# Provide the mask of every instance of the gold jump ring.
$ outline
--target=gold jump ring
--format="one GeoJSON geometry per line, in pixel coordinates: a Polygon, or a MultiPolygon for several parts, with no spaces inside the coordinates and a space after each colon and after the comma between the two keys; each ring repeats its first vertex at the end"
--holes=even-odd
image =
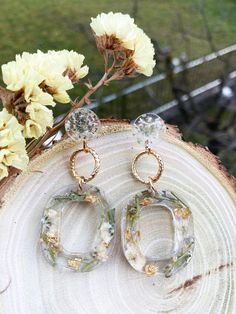
{"type": "Polygon", "coordinates": [[[97,174],[99,170],[100,166],[100,160],[98,154],[92,148],[88,147],[86,143],[84,141],[83,146],[84,147],[76,151],[71,155],[70,160],[70,167],[72,174],[79,182],[79,183],[80,189],[83,182],[84,183],[85,183],[93,179],[97,174]],[[75,164],[78,157],[78,155],[82,152],[83,152],[91,154],[94,160],[95,164],[94,163],[94,168],[90,176],[87,177],[79,175],[75,168],[75,164]]]}
{"type": "Polygon", "coordinates": [[[132,165],[132,172],[135,178],[141,182],[145,184],[147,184],[154,183],[158,181],[164,169],[164,165],[162,161],[160,156],[154,151],[147,147],[147,148],[136,155],[133,160],[132,165]],[[139,176],[136,166],[136,165],[141,156],[143,156],[144,155],[150,155],[154,156],[157,161],[159,166],[156,175],[148,177],[148,180],[145,180],[139,176]]]}

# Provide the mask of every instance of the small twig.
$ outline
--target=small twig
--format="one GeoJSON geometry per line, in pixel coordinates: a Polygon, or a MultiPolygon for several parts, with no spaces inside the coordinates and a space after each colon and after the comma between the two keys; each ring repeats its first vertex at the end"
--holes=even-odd
{"type": "Polygon", "coordinates": [[[42,145],[46,140],[52,136],[58,131],[62,128],[69,114],[72,112],[76,109],[81,107],[85,104],[86,104],[92,94],[95,92],[101,87],[111,81],[115,79],[115,78],[114,74],[110,79],[108,79],[109,75],[113,70],[115,67],[117,62],[115,52],[113,55],[113,62],[110,68],[108,68],[105,72],[103,76],[98,82],[96,85],[88,89],[88,90],[79,102],[73,102],[73,104],[69,112],[64,116],[62,120],[58,122],[55,126],[49,129],[48,130],[42,137],[37,140],[33,140],[33,142],[28,144],[27,149],[27,151],[29,158],[32,158],[36,152],[42,145]]]}

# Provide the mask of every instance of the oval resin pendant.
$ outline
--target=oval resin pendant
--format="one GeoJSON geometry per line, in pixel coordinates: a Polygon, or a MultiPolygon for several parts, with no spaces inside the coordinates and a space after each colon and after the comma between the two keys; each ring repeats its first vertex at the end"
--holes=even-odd
{"type": "MultiPolygon", "coordinates": [[[[188,264],[192,257],[194,246],[194,235],[192,214],[190,208],[183,203],[175,194],[169,191],[154,192],[152,191],[146,190],[136,195],[132,201],[131,201],[123,212],[121,228],[122,236],[122,245],[125,256],[130,265],[137,271],[145,273],[148,275],[156,275],[161,273],[168,277],[169,277],[188,264]],[[168,258],[163,258],[156,256],[145,256],[142,251],[140,244],[141,237],[140,222],[140,216],[143,211],[151,207],[157,210],[163,208],[167,210],[171,213],[174,229],[174,243],[172,249],[168,258]]],[[[158,220],[157,222],[157,229],[158,227],[158,220]]]]}
{"type": "Polygon", "coordinates": [[[115,219],[114,215],[115,210],[110,208],[106,200],[97,187],[85,185],[82,191],[78,189],[78,185],[71,185],[61,189],[50,198],[44,210],[43,217],[41,223],[41,231],[40,238],[41,248],[45,257],[52,265],[56,265],[79,272],[86,272],[91,270],[98,265],[107,260],[112,248],[112,242],[114,234],[114,229],[115,219]],[[93,210],[95,210],[98,216],[98,222],[92,245],[88,252],[70,252],[64,248],[61,242],[61,228],[63,211],[77,205],[79,211],[82,204],[88,206],[93,206],[93,210]]]}

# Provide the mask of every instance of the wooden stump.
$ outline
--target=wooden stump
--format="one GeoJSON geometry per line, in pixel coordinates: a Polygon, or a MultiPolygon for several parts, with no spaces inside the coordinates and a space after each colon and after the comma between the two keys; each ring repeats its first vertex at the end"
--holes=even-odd
{"type": "MultiPolygon", "coordinates": [[[[183,142],[175,128],[170,126],[162,142],[153,144],[153,148],[161,155],[165,166],[164,173],[157,185],[159,189],[168,189],[180,196],[191,208],[193,213],[196,244],[192,260],[187,267],[174,276],[167,279],[161,276],[149,277],[134,271],[126,261],[122,252],[120,237],[120,214],[130,198],[146,187],[131,176],[131,159],[142,147],[136,143],[128,123],[104,123],[101,136],[91,141],[90,146],[96,150],[101,159],[101,170],[91,184],[99,186],[106,194],[111,205],[116,208],[116,226],[115,245],[112,256],[106,263],[89,273],[63,272],[53,267],[46,262],[39,249],[39,241],[40,221],[45,204],[50,195],[63,186],[74,182],[68,170],[68,158],[78,145],[67,139],[59,143],[33,160],[27,171],[19,176],[12,182],[4,196],[0,219],[0,270],[1,274],[0,285],[0,305],[3,312],[11,314],[78,313],[236,313],[236,296],[235,291],[236,273],[235,269],[236,255],[236,207],[235,180],[227,174],[216,158],[204,148],[183,142]]],[[[94,230],[94,214],[81,208],[80,212],[71,210],[65,218],[62,229],[64,243],[68,248],[85,250],[91,239],[91,235],[94,230]]],[[[141,224],[143,232],[142,245],[144,249],[151,245],[155,245],[157,237],[169,239],[172,233],[170,218],[166,212],[151,212],[142,217],[141,224]]],[[[93,161],[87,156],[81,156],[79,169],[85,173],[89,173],[93,161]]],[[[142,162],[142,174],[154,173],[155,167],[152,158],[142,162]]],[[[166,247],[159,247],[159,251],[166,250],[166,247]]]]}

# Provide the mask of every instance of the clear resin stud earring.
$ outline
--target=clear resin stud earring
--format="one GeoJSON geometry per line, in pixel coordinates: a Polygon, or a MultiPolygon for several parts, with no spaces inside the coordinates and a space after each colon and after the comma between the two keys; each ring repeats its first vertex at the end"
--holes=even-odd
{"type": "Polygon", "coordinates": [[[139,143],[145,143],[145,149],[138,153],[134,158],[132,164],[132,173],[135,178],[147,186],[147,189],[138,194],[129,202],[127,207],[123,210],[121,226],[122,245],[125,256],[130,265],[137,271],[152,275],[163,274],[168,278],[187,265],[191,259],[194,247],[194,239],[193,220],[191,211],[188,205],[183,202],[174,192],[168,191],[158,191],[154,186],[161,176],[164,170],[164,166],[160,156],[155,151],[148,146],[152,139],[157,139],[165,130],[165,125],[163,120],[157,115],[151,113],[142,115],[135,120],[134,125],[134,133],[139,143]],[[172,218],[174,229],[174,239],[172,248],[168,257],[164,258],[156,256],[145,256],[141,248],[141,242],[140,217],[142,213],[151,208],[155,210],[161,209],[165,209],[169,211],[172,218]],[[148,179],[143,179],[139,174],[137,167],[138,160],[144,155],[151,156],[156,159],[158,166],[155,176],[149,176],[148,179]]]}
{"type": "Polygon", "coordinates": [[[100,127],[100,122],[95,113],[88,109],[80,108],[71,113],[66,122],[65,127],[67,134],[74,140],[82,141],[82,147],[73,153],[70,159],[70,168],[72,176],[76,179],[78,183],[63,187],[56,192],[49,200],[44,210],[41,225],[40,243],[42,251],[48,262],[54,266],[57,265],[63,268],[69,269],[80,272],[86,272],[91,270],[98,265],[107,260],[112,248],[115,222],[114,209],[111,209],[103,193],[96,187],[91,185],[87,185],[87,182],[91,181],[98,173],[100,166],[100,160],[98,155],[92,148],[88,146],[87,141],[96,135],[100,127]],[[92,246],[86,253],[79,252],[71,252],[64,248],[61,242],[61,228],[63,212],[67,209],[77,206],[79,211],[81,205],[92,206],[93,210],[97,212],[98,222],[92,246]],[[76,163],[77,159],[82,152],[92,156],[95,164],[91,175],[86,177],[79,174],[76,169],[76,163]]]}

